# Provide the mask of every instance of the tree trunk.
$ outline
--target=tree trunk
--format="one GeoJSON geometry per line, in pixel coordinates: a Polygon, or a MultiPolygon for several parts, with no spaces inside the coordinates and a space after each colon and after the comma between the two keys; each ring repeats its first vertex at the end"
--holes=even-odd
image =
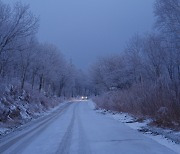
{"type": "Polygon", "coordinates": [[[32,89],[34,89],[34,85],[35,77],[35,73],[33,73],[32,78],[32,84],[31,82],[32,86],[32,89]]]}
{"type": "Polygon", "coordinates": [[[41,75],[40,76],[39,89],[39,93],[41,91],[43,84],[43,74],[41,75]]]}
{"type": "Polygon", "coordinates": [[[24,86],[26,75],[27,70],[26,72],[27,69],[26,69],[23,74],[22,76],[21,85],[21,89],[24,89],[24,86]]]}

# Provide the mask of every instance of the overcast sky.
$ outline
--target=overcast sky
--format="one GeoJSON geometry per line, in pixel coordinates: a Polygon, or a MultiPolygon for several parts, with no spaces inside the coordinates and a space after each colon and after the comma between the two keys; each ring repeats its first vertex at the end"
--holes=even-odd
{"type": "MultiPolygon", "coordinates": [[[[30,4],[32,12],[36,15],[40,17],[40,27],[38,35],[39,39],[46,42],[52,43],[58,46],[67,59],[72,59],[72,62],[78,67],[84,69],[88,68],[89,65],[95,61],[97,57],[104,55],[121,52],[129,38],[136,33],[142,33],[150,31],[152,27],[153,23],[153,6],[154,0],[21,0],[22,2],[30,4]]],[[[17,0],[4,0],[4,2],[8,2],[12,3],[17,0]]]]}

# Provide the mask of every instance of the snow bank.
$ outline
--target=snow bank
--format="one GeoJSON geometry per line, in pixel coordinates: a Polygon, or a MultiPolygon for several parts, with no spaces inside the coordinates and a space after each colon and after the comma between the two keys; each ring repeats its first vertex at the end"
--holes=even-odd
{"type": "Polygon", "coordinates": [[[32,90],[31,87],[25,87],[23,91],[18,85],[11,85],[7,86],[7,84],[5,88],[2,88],[2,85],[0,85],[0,135],[5,134],[12,130],[13,129],[30,121],[42,115],[56,106],[63,101],[61,98],[53,97],[48,96],[42,92],[40,92],[37,90],[32,90]]]}
{"type": "Polygon", "coordinates": [[[96,104],[91,100],[89,100],[88,103],[89,107],[94,110],[96,109],[96,104]]]}

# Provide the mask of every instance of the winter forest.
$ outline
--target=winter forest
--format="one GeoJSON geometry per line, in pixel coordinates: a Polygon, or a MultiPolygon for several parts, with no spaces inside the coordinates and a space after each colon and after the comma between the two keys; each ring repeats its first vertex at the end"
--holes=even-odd
{"type": "Polygon", "coordinates": [[[88,95],[89,93],[85,76],[82,71],[77,69],[71,62],[66,60],[60,50],[54,45],[47,43],[40,43],[37,39],[36,35],[39,25],[39,20],[30,10],[28,5],[25,5],[19,2],[12,6],[0,1],[0,71],[0,122],[8,122],[11,118],[16,119],[29,118],[33,115],[56,105],[64,98],[74,97],[78,95],[88,95]],[[25,117],[21,116],[22,111],[25,117]]]}
{"type": "Polygon", "coordinates": [[[142,117],[152,117],[157,125],[161,126],[180,127],[180,0],[156,0],[154,7],[155,22],[154,25],[154,32],[142,35],[135,34],[129,41],[126,48],[119,55],[115,55],[111,57],[104,57],[98,60],[91,70],[91,81],[94,86],[94,93],[98,96],[93,99],[103,108],[119,111],[131,113],[134,115],[142,117]]]}
{"type": "Polygon", "coordinates": [[[129,113],[139,117],[148,117],[153,118],[156,125],[167,127],[180,128],[180,0],[156,0],[154,7],[154,31],[143,35],[135,34],[129,40],[125,48],[116,55],[106,56],[100,58],[90,67],[88,72],[84,72],[76,67],[71,61],[66,59],[61,51],[55,45],[45,42],[43,43],[38,40],[36,35],[38,31],[39,23],[40,18],[36,17],[31,11],[28,6],[19,2],[12,6],[0,1],[0,125],[8,125],[10,121],[14,120],[14,125],[21,122],[22,119],[29,119],[39,113],[55,106],[65,99],[83,96],[88,96],[96,103],[98,107],[110,110],[129,113]]]}

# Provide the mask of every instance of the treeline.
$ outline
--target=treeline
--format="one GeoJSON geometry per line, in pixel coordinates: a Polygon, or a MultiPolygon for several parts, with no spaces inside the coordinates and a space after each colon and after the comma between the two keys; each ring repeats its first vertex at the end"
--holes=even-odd
{"type": "Polygon", "coordinates": [[[19,2],[11,6],[0,1],[0,80],[1,84],[19,84],[22,91],[26,85],[30,88],[44,92],[49,95],[54,95],[67,97],[71,97],[79,95],[84,95],[88,92],[86,84],[86,78],[82,76],[84,76],[82,71],[76,69],[75,66],[66,60],[58,48],[51,44],[45,43],[41,43],[37,40],[36,35],[39,25],[39,20],[30,10],[28,5],[25,5],[19,2]]]}
{"type": "Polygon", "coordinates": [[[82,71],[77,69],[71,62],[66,60],[63,55],[57,47],[48,43],[40,43],[35,35],[37,34],[39,25],[39,19],[30,11],[29,6],[18,2],[12,6],[4,3],[0,0],[0,128],[10,129],[8,128],[13,128],[25,123],[38,116],[62,102],[66,99],[77,96],[88,95],[89,90],[85,75],[82,71]]]}
{"type": "Polygon", "coordinates": [[[154,7],[154,12],[156,21],[155,24],[155,32],[141,36],[137,34],[132,37],[128,43],[127,46],[121,54],[108,57],[101,58],[92,66],[91,71],[92,75],[91,80],[94,86],[94,93],[98,96],[94,99],[99,107],[113,110],[127,112],[140,117],[151,117],[157,125],[180,127],[180,0],[156,0],[154,7]]]}

